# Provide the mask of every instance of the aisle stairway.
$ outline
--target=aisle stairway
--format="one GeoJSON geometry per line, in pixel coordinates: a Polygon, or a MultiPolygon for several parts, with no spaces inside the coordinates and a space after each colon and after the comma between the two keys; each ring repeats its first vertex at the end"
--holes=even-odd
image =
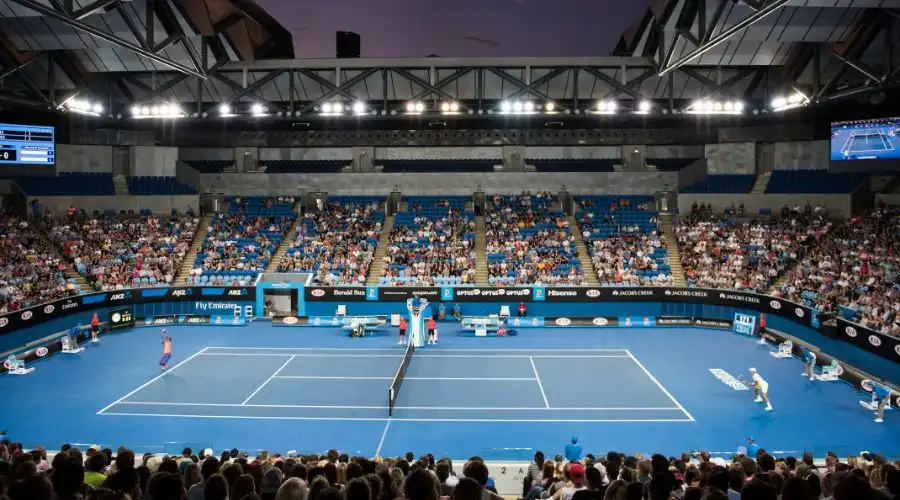
{"type": "Polygon", "coordinates": [[[593,265],[591,257],[588,250],[578,223],[575,217],[570,215],[567,219],[571,233],[574,237],[576,250],[585,276],[585,285],[592,286],[599,286],[599,282],[596,270],[593,265]]]}
{"type": "Polygon", "coordinates": [[[673,217],[671,213],[662,213],[660,216],[660,225],[667,244],[667,252],[670,270],[675,286],[680,287],[686,287],[687,284],[681,262],[680,253],[678,246],[673,224],[673,217]]]}
{"type": "Polygon", "coordinates": [[[124,175],[118,175],[113,178],[114,189],[115,195],[120,196],[126,196],[130,194],[128,186],[127,179],[124,175]]]}
{"type": "Polygon", "coordinates": [[[277,272],[277,271],[282,259],[288,250],[293,244],[296,238],[296,232],[298,225],[301,220],[300,218],[296,218],[286,233],[284,238],[273,256],[269,261],[266,272],[277,272]]]}
{"type": "MultiPolygon", "coordinates": [[[[386,254],[391,233],[394,223],[395,215],[386,216],[378,240],[372,263],[369,268],[366,284],[373,286],[378,285],[379,280],[383,273],[383,260],[386,254]]],[[[401,203],[402,210],[405,203],[401,203]]]]}
{"type": "Polygon", "coordinates": [[[769,182],[772,173],[771,171],[758,175],[751,191],[751,194],[764,194],[767,186],[769,182]]]}
{"type": "Polygon", "coordinates": [[[193,268],[196,257],[208,232],[209,228],[212,223],[213,215],[204,215],[200,220],[197,233],[173,282],[176,285],[185,285],[185,279],[189,276],[190,272],[193,268]]]}
{"type": "Polygon", "coordinates": [[[476,231],[475,237],[476,261],[475,284],[478,286],[485,286],[489,285],[489,277],[486,247],[486,224],[484,215],[479,215],[475,217],[476,231]]]}

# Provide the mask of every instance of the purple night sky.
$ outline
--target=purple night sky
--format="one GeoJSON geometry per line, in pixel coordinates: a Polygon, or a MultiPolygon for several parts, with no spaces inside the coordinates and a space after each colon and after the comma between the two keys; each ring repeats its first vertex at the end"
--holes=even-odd
{"type": "Polygon", "coordinates": [[[491,56],[609,56],[622,33],[645,12],[649,0],[255,0],[293,34],[296,58],[333,58],[335,54],[335,31],[354,31],[362,36],[362,57],[420,57],[432,54],[444,57],[491,56]]]}

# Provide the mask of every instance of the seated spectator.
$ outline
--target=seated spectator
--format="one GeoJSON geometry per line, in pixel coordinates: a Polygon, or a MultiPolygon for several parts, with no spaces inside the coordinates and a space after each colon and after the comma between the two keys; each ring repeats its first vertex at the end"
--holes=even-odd
{"type": "Polygon", "coordinates": [[[407,224],[394,228],[389,235],[389,245],[383,262],[382,275],[393,285],[401,285],[434,286],[452,277],[459,278],[458,284],[474,284],[476,254],[474,246],[475,221],[470,213],[450,213],[442,216],[433,216],[416,215],[407,224]]]}
{"type": "Polygon", "coordinates": [[[190,274],[195,280],[203,275],[212,276],[207,283],[215,285],[223,285],[236,280],[238,284],[246,284],[244,279],[235,279],[234,276],[247,276],[252,277],[266,268],[270,259],[283,239],[285,234],[293,223],[293,216],[256,216],[243,212],[230,212],[217,215],[208,229],[207,235],[195,260],[195,267],[190,274]]]}

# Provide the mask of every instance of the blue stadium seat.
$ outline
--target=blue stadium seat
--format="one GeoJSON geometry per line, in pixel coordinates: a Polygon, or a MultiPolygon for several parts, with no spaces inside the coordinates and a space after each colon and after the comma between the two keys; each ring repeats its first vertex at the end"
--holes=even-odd
{"type": "Polygon", "coordinates": [[[407,172],[430,173],[459,172],[493,172],[495,165],[502,164],[502,159],[494,160],[382,160],[376,161],[376,164],[383,166],[383,173],[402,173],[407,172]]]}
{"type": "Polygon", "coordinates": [[[679,190],[683,193],[750,193],[757,178],[753,175],[731,174],[729,175],[710,175],[705,179],[685,188],[679,190]]]}
{"type": "Polygon", "coordinates": [[[21,177],[14,179],[18,186],[27,194],[32,196],[107,195],[114,195],[113,177],[111,173],[95,173],[61,172],[55,177],[21,177]]]}
{"type": "Polygon", "coordinates": [[[188,160],[186,162],[189,166],[202,173],[220,173],[235,164],[233,160],[188,160]]]}
{"type": "Polygon", "coordinates": [[[866,175],[852,173],[832,174],[824,170],[775,170],[772,174],[766,189],[766,194],[785,194],[798,193],[821,194],[836,194],[851,193],[866,180],[866,175]]]}
{"type": "Polygon", "coordinates": [[[534,159],[532,160],[526,160],[526,164],[533,164],[538,172],[614,172],[614,166],[622,161],[614,159],[534,159]]]}
{"type": "Polygon", "coordinates": [[[158,195],[193,195],[199,193],[196,189],[190,186],[179,183],[175,177],[149,176],[136,176],[127,178],[128,188],[131,195],[143,196],[158,195]]]}
{"type": "Polygon", "coordinates": [[[264,160],[259,162],[259,165],[265,167],[267,173],[339,173],[347,166],[351,164],[353,160],[264,160]]]}

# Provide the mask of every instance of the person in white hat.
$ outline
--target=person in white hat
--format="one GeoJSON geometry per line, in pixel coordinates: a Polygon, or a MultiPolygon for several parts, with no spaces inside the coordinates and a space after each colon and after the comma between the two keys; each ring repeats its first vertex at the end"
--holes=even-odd
{"type": "Polygon", "coordinates": [[[755,403],[766,402],[766,411],[772,411],[773,409],[770,401],[768,397],[768,384],[759,374],[755,368],[750,368],[749,370],[752,376],[754,392],[756,396],[755,403]]]}

